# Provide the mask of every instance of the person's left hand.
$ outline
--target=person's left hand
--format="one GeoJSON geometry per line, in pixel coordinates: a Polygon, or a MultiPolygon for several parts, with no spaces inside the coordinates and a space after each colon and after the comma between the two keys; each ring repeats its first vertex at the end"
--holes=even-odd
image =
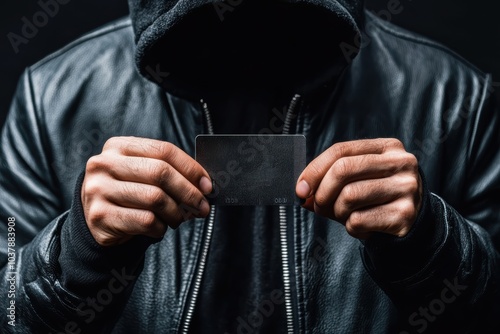
{"type": "Polygon", "coordinates": [[[422,196],[422,184],[418,168],[418,162],[415,156],[407,152],[399,140],[390,138],[349,141],[335,144],[312,161],[302,173],[297,182],[296,193],[301,199],[307,199],[303,207],[318,214],[335,220],[345,225],[347,232],[354,237],[361,239],[367,239],[372,232],[382,232],[401,237],[407,234],[415,221],[421,206],[422,196]]]}

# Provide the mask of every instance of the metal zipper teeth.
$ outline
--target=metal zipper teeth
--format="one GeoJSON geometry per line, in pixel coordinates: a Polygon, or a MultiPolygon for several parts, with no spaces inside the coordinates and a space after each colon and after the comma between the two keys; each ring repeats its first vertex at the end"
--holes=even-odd
{"type": "MultiPolygon", "coordinates": [[[[292,306],[291,277],[288,259],[288,230],[286,212],[286,206],[279,206],[280,233],[281,253],[282,261],[284,294],[285,298],[285,306],[287,325],[287,333],[294,333],[293,307],[292,306]]],[[[301,96],[297,93],[291,101],[285,120],[282,134],[289,134],[292,120],[296,115],[296,109],[301,100],[301,96]]]]}
{"type": "Polygon", "coordinates": [[[285,304],[287,324],[287,333],[293,333],[293,313],[292,304],[291,287],[290,270],[288,261],[287,232],[286,207],[284,206],[279,206],[280,228],[280,233],[281,249],[283,272],[285,304]]]}
{"type": "MultiPolygon", "coordinates": [[[[193,317],[199,292],[201,285],[205,267],[212,238],[214,222],[215,220],[215,206],[211,206],[205,233],[202,242],[202,251],[197,270],[195,274],[195,279],[193,284],[193,288],[190,299],[189,299],[185,317],[182,326],[182,333],[187,334],[193,317]]],[[[213,125],[210,111],[207,104],[202,99],[201,101],[202,109],[204,118],[205,118],[208,134],[213,135],[214,133],[213,125]]]]}
{"type": "Polygon", "coordinates": [[[206,264],[211,241],[212,237],[213,229],[215,218],[215,207],[211,206],[210,212],[207,225],[206,230],[202,244],[202,252],[195,278],[192,292],[191,297],[189,301],[188,306],[186,313],[185,320],[182,326],[182,333],[187,334],[189,329],[190,324],[192,320],[196,304],[197,299],[201,285],[202,280],[206,264]]]}

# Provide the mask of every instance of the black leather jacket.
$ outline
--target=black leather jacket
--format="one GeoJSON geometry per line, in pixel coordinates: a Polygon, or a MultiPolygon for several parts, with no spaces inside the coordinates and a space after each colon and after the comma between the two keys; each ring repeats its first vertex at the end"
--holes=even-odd
{"type": "MultiPolygon", "coordinates": [[[[364,22],[364,44],[342,63],[333,84],[322,84],[320,92],[303,93],[304,102],[294,123],[295,131],[307,136],[308,161],[336,142],[364,138],[391,137],[401,139],[408,151],[417,155],[425,184],[423,207],[409,235],[402,239],[379,235],[363,243],[349,236],[342,225],[295,206],[288,212],[287,259],[289,265],[290,305],[282,314],[297,333],[496,332],[500,316],[499,298],[500,196],[500,116],[494,105],[490,78],[445,48],[360,11],[360,4],[340,6],[336,1],[324,1],[354,37],[364,22]]],[[[201,317],[196,300],[203,292],[203,274],[217,275],[217,265],[212,266],[206,255],[220,246],[207,238],[211,225],[201,219],[185,222],[178,230],[169,230],[161,243],[138,237],[127,244],[112,248],[100,248],[92,238],[84,221],[80,200],[81,174],[89,157],[99,153],[106,139],[119,134],[161,139],[175,144],[193,156],[195,135],[204,132],[202,109],[196,96],[184,96],[182,77],[144,60],[152,39],[158,22],[139,16],[139,0],[132,8],[137,44],[130,19],[120,20],[89,34],[27,69],[22,77],[1,137],[0,168],[0,254],[1,332],[30,333],[68,332],[163,333],[188,332],[201,317]],[[15,217],[15,261],[8,265],[7,242],[8,217],[15,217]],[[15,327],[9,326],[10,319],[2,313],[15,301],[15,327]],[[4,296],[11,289],[10,272],[16,272],[15,300],[4,296]],[[143,74],[157,83],[146,80],[134,67],[135,60],[143,74]]],[[[217,215],[215,227],[232,218],[242,226],[273,222],[265,208],[247,208],[246,215],[217,215]]],[[[176,22],[171,16],[161,23],[168,28],[176,22]]],[[[185,0],[166,14],[185,9],[185,0]]],[[[230,131],[230,125],[219,122],[221,130],[230,131]]],[[[209,295],[203,297],[204,305],[210,307],[209,295]]],[[[158,11],[151,3],[144,11],[158,11]]],[[[246,237],[258,242],[256,234],[246,237]]],[[[200,83],[200,91],[209,89],[200,83]]],[[[191,1],[195,6],[205,1],[191,1]]]]}

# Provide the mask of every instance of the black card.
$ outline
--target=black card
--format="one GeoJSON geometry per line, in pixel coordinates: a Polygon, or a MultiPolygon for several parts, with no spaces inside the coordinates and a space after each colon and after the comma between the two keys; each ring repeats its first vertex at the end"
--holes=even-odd
{"type": "Polygon", "coordinates": [[[299,203],[295,190],[297,180],[306,165],[306,138],[302,135],[198,135],[196,139],[196,159],[208,172],[214,183],[213,193],[207,196],[210,203],[216,205],[293,205],[299,203]]]}

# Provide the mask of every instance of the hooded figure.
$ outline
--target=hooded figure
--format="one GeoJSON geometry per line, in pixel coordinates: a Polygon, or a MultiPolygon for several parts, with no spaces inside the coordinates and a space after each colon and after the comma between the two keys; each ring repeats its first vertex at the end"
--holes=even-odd
{"type": "MultiPolygon", "coordinates": [[[[0,232],[0,291],[9,293],[0,303],[7,316],[0,317],[1,332],[32,333],[424,333],[497,332],[499,328],[500,170],[500,116],[494,105],[490,78],[439,44],[398,28],[363,10],[362,0],[129,0],[130,16],[88,34],[24,71],[1,138],[0,167],[0,232]],[[307,163],[327,154],[334,143],[371,143],[378,138],[393,138],[382,142],[417,158],[390,171],[412,169],[420,186],[414,190],[419,203],[407,232],[400,236],[382,231],[364,234],[340,217],[324,214],[315,189],[302,207],[212,207],[208,217],[192,217],[160,238],[137,234],[113,246],[102,245],[91,231],[100,225],[90,224],[84,201],[89,175],[119,173],[122,164],[110,164],[92,169],[92,158],[111,146],[110,137],[131,136],[114,152],[138,149],[134,138],[158,139],[194,157],[194,138],[201,133],[258,133],[263,129],[276,133],[295,133],[307,136],[307,163]]],[[[374,222],[392,219],[391,211],[375,216],[374,222]]],[[[137,178],[149,171],[145,168],[134,171],[137,178]]],[[[104,186],[94,181],[95,190],[104,186]]]]}

